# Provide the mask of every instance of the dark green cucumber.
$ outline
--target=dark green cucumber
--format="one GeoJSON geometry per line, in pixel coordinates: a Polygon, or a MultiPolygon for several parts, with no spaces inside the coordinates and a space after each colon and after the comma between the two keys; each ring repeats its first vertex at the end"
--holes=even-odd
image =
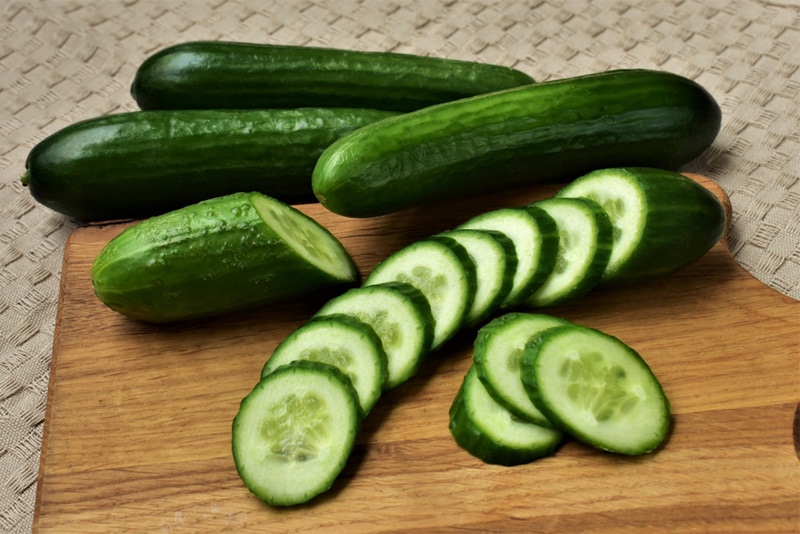
{"type": "Polygon", "coordinates": [[[131,89],[132,95],[142,109],[281,108],[317,106],[330,107],[365,107],[401,111],[408,111],[451,100],[532,83],[530,76],[511,68],[481,63],[398,53],[357,51],[313,47],[247,43],[198,41],[179,44],[159,51],[145,60],[138,69],[131,89]]]}
{"type": "Polygon", "coordinates": [[[121,113],[87,120],[66,127],[37,144],[28,156],[24,181],[35,199],[51,209],[83,221],[95,221],[139,218],[158,214],[209,198],[242,191],[258,191],[289,203],[315,201],[310,182],[314,164],[323,150],[343,134],[394,113],[367,109],[299,109],[295,110],[205,111],[168,111],[121,113]]]}
{"type": "Polygon", "coordinates": [[[675,169],[699,155],[713,142],[720,128],[721,114],[719,106],[705,89],[693,81],[671,73],[645,70],[622,70],[534,84],[450,102],[379,121],[344,136],[323,152],[314,169],[312,183],[315,195],[329,210],[346,216],[363,217],[379,215],[448,198],[550,181],[568,181],[593,169],[617,166],[642,166],[675,169]]]}
{"type": "Polygon", "coordinates": [[[557,193],[558,198],[570,197],[587,198],[600,204],[609,216],[614,227],[611,254],[600,283],[606,285],[635,282],[669,274],[691,263],[706,253],[723,235],[727,222],[725,209],[715,195],[697,182],[676,172],[650,168],[613,168],[595,171],[580,177],[557,193]]]}
{"type": "Polygon", "coordinates": [[[351,258],[338,240],[317,222],[296,209],[259,193],[236,193],[205,201],[142,221],[126,229],[106,245],[94,261],[91,272],[93,287],[98,298],[111,308],[134,319],[157,323],[206,317],[264,305],[336,285],[355,282],[357,274],[351,258]]]}

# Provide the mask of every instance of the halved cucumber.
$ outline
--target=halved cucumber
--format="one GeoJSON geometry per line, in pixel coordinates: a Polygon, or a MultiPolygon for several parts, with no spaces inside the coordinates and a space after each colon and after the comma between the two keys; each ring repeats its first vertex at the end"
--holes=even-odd
{"type": "Polygon", "coordinates": [[[517,418],[491,397],[477,376],[476,369],[472,366],[467,373],[450,409],[450,430],[457,444],[476,457],[487,463],[510,466],[526,463],[550,454],[562,442],[563,434],[557,430],[540,426],[517,418]]]}
{"type": "Polygon", "coordinates": [[[371,327],[350,316],[339,314],[313,318],[299,327],[279,344],[262,368],[262,379],[279,367],[296,360],[323,362],[336,367],[347,376],[357,393],[362,412],[368,414],[383,391],[387,376],[387,358],[380,339],[371,327]]]}
{"type": "Polygon", "coordinates": [[[617,338],[594,329],[573,324],[548,329],[530,343],[522,357],[522,380],[533,402],[556,426],[579,440],[602,450],[630,455],[637,455],[652,451],[664,440],[670,425],[670,405],[659,382],[647,364],[638,353],[617,338]]]}
{"type": "Polygon", "coordinates": [[[473,361],[477,374],[493,398],[516,416],[525,420],[544,426],[552,427],[553,425],[531,400],[522,383],[520,364],[521,357],[529,341],[543,331],[549,328],[571,324],[569,321],[548,315],[528,313],[511,312],[494,319],[479,330],[474,344],[473,361]]]}
{"type": "Polygon", "coordinates": [[[465,319],[467,325],[475,325],[494,312],[511,289],[516,268],[516,257],[513,244],[509,238],[499,232],[478,230],[459,229],[446,231],[431,238],[435,239],[440,236],[454,239],[466,249],[476,268],[476,290],[474,299],[465,319]]]}
{"type": "Polygon", "coordinates": [[[93,263],[91,274],[93,287],[98,298],[112,309],[134,319],[153,322],[179,321],[223,314],[264,305],[308,294],[319,289],[355,282],[357,274],[354,263],[338,239],[316,221],[293,207],[260,193],[235,193],[202,202],[142,221],[127,228],[105,246],[93,263]]]}
{"type": "Polygon", "coordinates": [[[725,210],[717,198],[707,189],[693,180],[673,171],[640,167],[603,169],[586,174],[561,189],[555,196],[587,198],[596,201],[608,214],[614,227],[614,242],[609,261],[601,283],[636,281],[670,273],[687,265],[706,253],[722,237],[726,224],[725,210]]]}
{"type": "Polygon", "coordinates": [[[554,267],[557,256],[558,236],[555,222],[545,211],[535,207],[517,207],[513,208],[501,208],[478,215],[458,226],[457,229],[469,229],[488,230],[500,232],[509,238],[513,243],[516,257],[516,269],[511,289],[501,303],[502,307],[514,306],[530,296],[545,280],[554,267]]]}
{"type": "Polygon", "coordinates": [[[352,316],[372,327],[381,340],[388,361],[386,388],[394,388],[412,376],[429,350],[433,339],[433,320],[428,302],[424,295],[412,285],[398,282],[388,282],[381,284],[353,288],[326,303],[315,316],[324,316],[334,314],[343,314],[352,316]]]}
{"type": "Polygon", "coordinates": [[[354,444],[362,419],[362,415],[356,394],[346,376],[333,366],[317,362],[301,361],[282,366],[261,380],[242,401],[232,426],[232,451],[236,468],[242,480],[251,492],[266,503],[277,506],[288,506],[303,503],[328,490],[345,465],[354,444]]]}
{"type": "Polygon", "coordinates": [[[476,290],[475,267],[464,248],[454,240],[446,238],[436,239],[424,239],[411,244],[392,254],[376,266],[364,282],[365,286],[395,281],[411,284],[424,294],[429,303],[434,321],[434,331],[431,349],[436,349],[453,336],[463,324],[472,302],[476,290]]]}
{"type": "Polygon", "coordinates": [[[611,253],[613,238],[613,227],[608,216],[596,202],[581,198],[551,198],[537,202],[534,205],[546,211],[554,220],[558,229],[559,239],[557,259],[553,270],[539,289],[525,301],[526,306],[541,307],[560,304],[584,295],[596,285],[601,279],[611,253]]]}

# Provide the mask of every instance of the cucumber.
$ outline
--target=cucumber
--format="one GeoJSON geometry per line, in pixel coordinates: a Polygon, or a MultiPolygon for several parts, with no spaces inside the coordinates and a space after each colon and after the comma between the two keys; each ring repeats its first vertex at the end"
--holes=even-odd
{"type": "Polygon", "coordinates": [[[311,186],[311,175],[315,162],[324,149],[345,133],[394,114],[389,112],[367,109],[294,109],[290,110],[252,110],[246,111],[196,110],[122,113],[90,119],[67,126],[38,143],[28,155],[23,182],[37,201],[55,211],[85,222],[143,218],[207,199],[237,192],[258,191],[288,203],[316,201],[311,186]]]}
{"type": "Polygon", "coordinates": [[[706,188],[681,174],[667,170],[650,168],[611,168],[594,171],[579,178],[559,191],[555,196],[586,198],[596,201],[608,213],[614,228],[614,238],[610,258],[603,274],[602,284],[607,285],[636,282],[671,273],[691,263],[706,253],[720,240],[726,227],[726,213],[720,201],[706,188]]]}
{"type": "Polygon", "coordinates": [[[672,73],[644,70],[619,70],[529,85],[445,103],[378,121],[343,136],[324,151],[313,170],[312,190],[323,205],[335,213],[352,217],[370,217],[455,197],[551,181],[568,181],[593,169],[618,166],[648,166],[675,170],[707,149],[718,134],[721,121],[721,110],[711,95],[697,83],[672,73]]]}
{"type": "Polygon", "coordinates": [[[543,426],[552,427],[553,425],[535,404],[531,400],[522,382],[520,366],[521,357],[529,341],[546,329],[571,324],[569,321],[549,315],[518,312],[511,312],[496,318],[485,325],[479,330],[474,344],[473,363],[477,374],[489,393],[498,402],[518,418],[543,426]]]}
{"type": "Polygon", "coordinates": [[[345,50],[330,48],[249,43],[197,41],[183,43],[160,50],[144,60],[137,70],[131,89],[134,99],[142,109],[283,108],[306,107],[369,107],[389,110],[408,111],[455,99],[533,83],[531,76],[514,69],[489,64],[398,53],[345,50]]]}
{"type": "Polygon", "coordinates": [[[424,294],[429,304],[434,322],[434,329],[431,350],[437,349],[445,342],[452,338],[463,325],[470,308],[476,289],[475,267],[466,250],[453,239],[441,238],[435,240],[425,239],[413,243],[393,253],[377,265],[362,284],[366,286],[390,282],[410,283],[424,294]]]}
{"type": "Polygon", "coordinates": [[[478,377],[473,366],[468,371],[450,409],[450,419],[449,428],[457,444],[474,456],[489,464],[512,466],[531,462],[552,453],[563,440],[563,434],[558,430],[537,425],[517,418],[491,397],[478,377]]]}
{"type": "Polygon", "coordinates": [[[657,378],[639,354],[620,340],[608,334],[584,326],[572,324],[548,329],[532,340],[523,353],[521,361],[522,381],[532,400],[554,425],[575,438],[601,450],[629,455],[637,455],[650,452],[660,445],[666,436],[670,426],[670,404],[657,378]]]}
{"type": "Polygon", "coordinates": [[[317,362],[301,361],[285,365],[262,379],[242,401],[232,424],[232,453],[238,474],[249,490],[260,499],[273,506],[290,506],[304,503],[329,490],[347,462],[361,426],[362,416],[356,394],[346,376],[334,367],[317,362]]]}
{"type": "Polygon", "coordinates": [[[516,270],[516,256],[513,242],[506,236],[499,232],[461,229],[446,231],[431,238],[443,237],[452,239],[459,243],[468,253],[476,269],[476,289],[472,304],[467,313],[465,320],[465,326],[473,326],[484,320],[487,316],[496,311],[512,287],[516,270]]]}
{"type": "Polygon", "coordinates": [[[357,273],[354,263],[342,245],[332,234],[313,219],[286,204],[259,193],[235,193],[205,201],[139,222],[125,229],[105,246],[94,260],[91,270],[93,288],[100,301],[120,313],[137,320],[159,323],[208,317],[256,307],[312,293],[321,289],[356,282],[357,273]]]}
{"type": "Polygon", "coordinates": [[[588,199],[559,197],[542,200],[534,204],[544,210],[555,220],[559,235],[557,259],[553,270],[541,286],[525,301],[525,305],[532,307],[551,306],[564,303],[584,295],[596,285],[602,277],[612,250],[613,228],[609,217],[597,203],[588,199]]]}
{"type": "Polygon", "coordinates": [[[556,223],[548,213],[535,206],[524,207],[502,208],[480,214],[459,225],[456,229],[474,229],[499,232],[507,237],[513,245],[513,254],[515,270],[512,281],[512,287],[500,303],[501,308],[513,307],[526,299],[543,284],[554,268],[558,250],[558,235],[556,223]]]}
{"type": "Polygon", "coordinates": [[[387,376],[385,385],[387,389],[395,388],[413,375],[430,349],[433,338],[433,319],[427,299],[419,290],[410,284],[395,282],[388,282],[381,284],[354,288],[326,302],[317,313],[316,317],[334,314],[343,314],[351,316],[372,327],[380,339],[387,358],[387,376]]]}
{"type": "Polygon", "coordinates": [[[362,413],[368,414],[383,392],[388,374],[387,359],[380,339],[371,327],[351,316],[336,314],[313,318],[299,327],[280,343],[262,368],[262,379],[281,366],[294,361],[317,361],[336,367],[347,376],[357,394],[362,413]]]}

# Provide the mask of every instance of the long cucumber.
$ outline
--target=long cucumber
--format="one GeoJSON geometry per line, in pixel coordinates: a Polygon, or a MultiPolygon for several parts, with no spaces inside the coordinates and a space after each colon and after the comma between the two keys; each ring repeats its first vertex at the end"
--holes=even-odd
{"type": "Polygon", "coordinates": [[[160,50],[146,59],[138,68],[131,89],[132,95],[142,109],[282,108],[301,107],[369,107],[389,110],[408,111],[447,101],[532,83],[530,76],[516,69],[483,63],[392,52],[362,51],[318,47],[215,41],[196,41],[183,43],[160,50]]]}
{"type": "Polygon", "coordinates": [[[529,85],[433,106],[373,123],[343,136],[324,151],[313,171],[312,186],[319,201],[334,213],[354,217],[375,216],[449,198],[550,181],[568,181],[594,169],[621,166],[642,166],[676,169],[702,153],[714,140],[720,128],[721,112],[713,97],[697,83],[672,73],[646,70],[620,70],[529,85]]]}
{"type": "Polygon", "coordinates": [[[370,109],[307,109],[230,111],[220,110],[193,110],[120,113],[91,119],[67,126],[38,143],[29,154],[23,179],[35,199],[51,209],[82,221],[98,221],[140,218],[158,214],[209,198],[237,192],[258,191],[288,203],[315,201],[310,182],[315,162],[324,149],[345,133],[394,114],[370,109]]]}

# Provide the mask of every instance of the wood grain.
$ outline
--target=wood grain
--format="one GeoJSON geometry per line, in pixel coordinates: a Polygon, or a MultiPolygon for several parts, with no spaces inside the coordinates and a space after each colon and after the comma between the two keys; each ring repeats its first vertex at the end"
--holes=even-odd
{"type": "MultiPolygon", "coordinates": [[[[124,225],[79,227],[70,238],[65,252],[34,527],[37,532],[256,531],[372,532],[377,531],[632,531],[796,532],[800,530],[800,468],[793,441],[793,423],[799,395],[800,304],[764,286],[739,267],[721,243],[697,262],[670,277],[626,288],[599,291],[548,312],[609,332],[636,348],[651,365],[672,403],[675,421],[667,442],[653,454],[632,458],[602,453],[571,441],[551,457],[513,468],[484,465],[454,444],[448,429],[448,408],[470,362],[475,330],[465,331],[429,357],[415,378],[383,397],[367,419],[349,463],[331,491],[309,504],[288,510],[270,509],[251,496],[238,478],[230,454],[230,426],[240,401],[257,382],[261,367],[277,343],[311,316],[329,295],[319,295],[258,311],[182,325],[157,326],[134,323],[102,306],[92,293],[89,271],[94,256],[124,225]]],[[[391,252],[416,239],[454,226],[474,214],[504,205],[518,205],[551,195],[557,186],[539,186],[365,220],[342,219],[314,205],[300,207],[339,236],[364,274],[391,252]]]]}

